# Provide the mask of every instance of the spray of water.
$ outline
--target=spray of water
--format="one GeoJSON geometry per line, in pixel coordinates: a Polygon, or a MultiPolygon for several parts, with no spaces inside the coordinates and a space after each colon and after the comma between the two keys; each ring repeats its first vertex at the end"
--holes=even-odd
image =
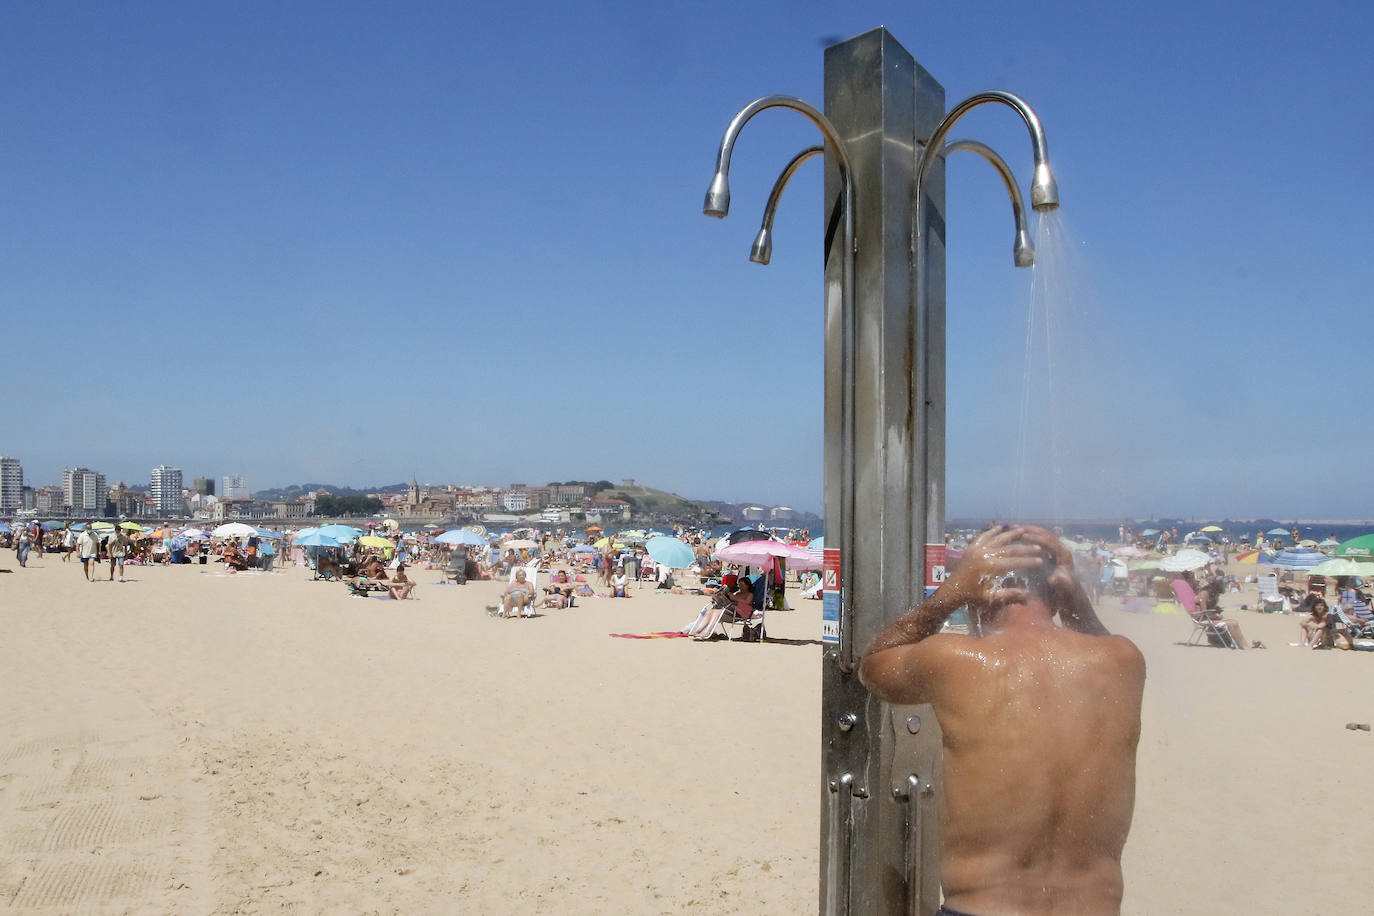
{"type": "Polygon", "coordinates": [[[1064,317],[1072,304],[1071,248],[1062,215],[1058,210],[1039,215],[1035,232],[1036,258],[1027,310],[1020,404],[1017,430],[1013,492],[1013,512],[1016,517],[1047,514],[1051,520],[1060,521],[1065,517],[1065,476],[1072,463],[1066,451],[1065,407],[1069,400],[1063,384],[1064,317]]]}

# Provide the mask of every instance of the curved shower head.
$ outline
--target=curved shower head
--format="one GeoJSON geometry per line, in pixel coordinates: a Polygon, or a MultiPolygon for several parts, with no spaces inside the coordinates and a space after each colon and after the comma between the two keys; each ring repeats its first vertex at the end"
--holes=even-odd
{"type": "Polygon", "coordinates": [[[1015,223],[1014,262],[1017,267],[1030,267],[1034,265],[1035,251],[1027,225],[1021,190],[1009,166],[993,149],[978,141],[963,139],[947,143],[941,153],[947,157],[952,152],[965,150],[976,153],[988,161],[997,171],[1003,180],[1010,198],[1015,223]]]}
{"type": "MultiPolygon", "coordinates": [[[[842,392],[839,414],[839,441],[851,448],[856,440],[854,393],[856,388],[855,263],[857,245],[855,229],[855,191],[853,169],[834,125],[820,110],[793,96],[772,95],[756,100],[737,113],[728,125],[719,147],[715,172],[706,195],[703,210],[706,215],[723,219],[729,212],[728,174],[733,147],[743,126],[760,111],[775,107],[788,108],[804,116],[819,129],[825,140],[824,150],[833,155],[839,169],[842,191],[841,264],[838,303],[830,293],[831,286],[827,283],[826,318],[827,329],[837,324],[840,338],[839,377],[834,380],[842,392]]],[[[854,529],[852,522],[856,500],[856,477],[850,465],[841,470],[840,509],[836,523],[841,535],[841,581],[853,581],[854,529]]],[[[839,615],[838,663],[841,670],[848,673],[856,669],[853,613],[842,599],[839,615]]],[[[766,233],[761,240],[756,239],[753,259],[766,261],[769,255],[769,239],[766,233]]],[[[795,158],[788,168],[792,169],[802,161],[795,158]]],[[[775,183],[775,197],[781,190],[775,183]]]]}
{"type": "Polygon", "coordinates": [[[918,193],[917,206],[920,206],[919,192],[925,175],[934,157],[932,150],[939,150],[953,125],[967,112],[982,104],[997,103],[1007,105],[1018,112],[1028,127],[1033,144],[1034,168],[1031,186],[1031,203],[1034,210],[1042,212],[1058,209],[1059,203],[1058,188],[1050,167],[1045,134],[1038,115],[1023,99],[1007,91],[992,90],[975,94],[965,99],[952,108],[929,138],[917,169],[915,186],[918,193]]]}
{"type": "MultiPolygon", "coordinates": [[[[781,95],[771,95],[756,100],[739,111],[728,125],[719,146],[715,172],[705,197],[703,212],[708,216],[723,218],[729,213],[730,197],[728,177],[733,147],[743,127],[753,116],[766,109],[778,107],[791,109],[807,118],[821,131],[828,147],[834,150],[841,171],[847,210],[853,211],[853,182],[852,171],[835,129],[827,117],[812,105],[796,97],[781,95]]],[[[852,248],[852,220],[849,225],[849,239],[852,248]]]]}
{"type": "Polygon", "coordinates": [[[795,173],[803,163],[815,156],[824,154],[826,148],[821,145],[813,145],[802,150],[789,161],[777,178],[771,191],[764,210],[761,226],[751,247],[750,260],[755,263],[766,265],[770,262],[772,249],[771,234],[776,210],[783,192],[795,173]]]}

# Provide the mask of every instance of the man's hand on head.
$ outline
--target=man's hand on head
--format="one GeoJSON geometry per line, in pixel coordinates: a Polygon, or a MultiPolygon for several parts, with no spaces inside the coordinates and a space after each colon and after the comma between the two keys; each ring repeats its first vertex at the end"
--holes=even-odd
{"type": "Polygon", "coordinates": [[[1044,564],[1043,548],[1023,539],[1024,529],[1018,526],[998,526],[980,533],[969,545],[942,587],[949,592],[951,600],[979,609],[991,609],[1010,603],[1028,600],[1029,596],[1024,589],[1002,586],[1002,580],[1008,575],[1040,568],[1044,564]]]}
{"type": "Polygon", "coordinates": [[[1050,596],[1063,597],[1076,587],[1075,570],[1072,553],[1062,541],[1051,532],[1037,526],[1022,526],[1022,538],[1027,542],[1033,544],[1043,551],[1047,574],[1045,578],[1050,596]]]}

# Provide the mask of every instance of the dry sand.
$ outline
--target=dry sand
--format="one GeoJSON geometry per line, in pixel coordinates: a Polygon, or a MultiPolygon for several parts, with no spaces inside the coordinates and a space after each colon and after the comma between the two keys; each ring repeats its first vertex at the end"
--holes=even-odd
{"type": "MultiPolygon", "coordinates": [[[[579,607],[521,621],[488,618],[498,585],[439,586],[439,573],[415,569],[418,601],[349,598],[341,585],[314,581],[302,570],[227,576],[214,567],[129,568],[129,583],[86,583],[77,563],[37,557],[23,570],[5,553],[0,590],[0,907],[22,912],[211,913],[294,912],[463,913],[796,913],[816,910],[819,777],[819,601],[770,616],[771,645],[613,639],[608,633],[676,629],[695,616],[700,598],[655,595],[647,585],[630,600],[580,599],[579,607]]],[[[1344,729],[1346,721],[1373,722],[1374,654],[1293,649],[1295,618],[1238,611],[1245,633],[1272,646],[1252,653],[1185,647],[1186,616],[1123,614],[1108,600],[1101,614],[1109,627],[1136,640],[1149,662],[1135,824],[1126,852],[1126,913],[1352,913],[1366,910],[1363,852],[1374,837],[1366,799],[1372,733],[1344,729]]],[[[1251,592],[1223,604],[1255,603],[1251,592]]]]}

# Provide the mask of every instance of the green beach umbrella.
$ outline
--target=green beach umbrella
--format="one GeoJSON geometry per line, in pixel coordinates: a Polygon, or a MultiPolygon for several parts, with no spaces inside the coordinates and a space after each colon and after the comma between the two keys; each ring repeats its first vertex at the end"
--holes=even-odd
{"type": "Polygon", "coordinates": [[[1362,562],[1346,558],[1335,558],[1324,561],[1309,571],[1309,575],[1336,576],[1358,576],[1365,577],[1374,576],[1374,560],[1362,562]]]}
{"type": "Polygon", "coordinates": [[[1364,559],[1374,558],[1374,534],[1366,534],[1340,543],[1334,550],[1334,555],[1339,558],[1364,559]]]}

